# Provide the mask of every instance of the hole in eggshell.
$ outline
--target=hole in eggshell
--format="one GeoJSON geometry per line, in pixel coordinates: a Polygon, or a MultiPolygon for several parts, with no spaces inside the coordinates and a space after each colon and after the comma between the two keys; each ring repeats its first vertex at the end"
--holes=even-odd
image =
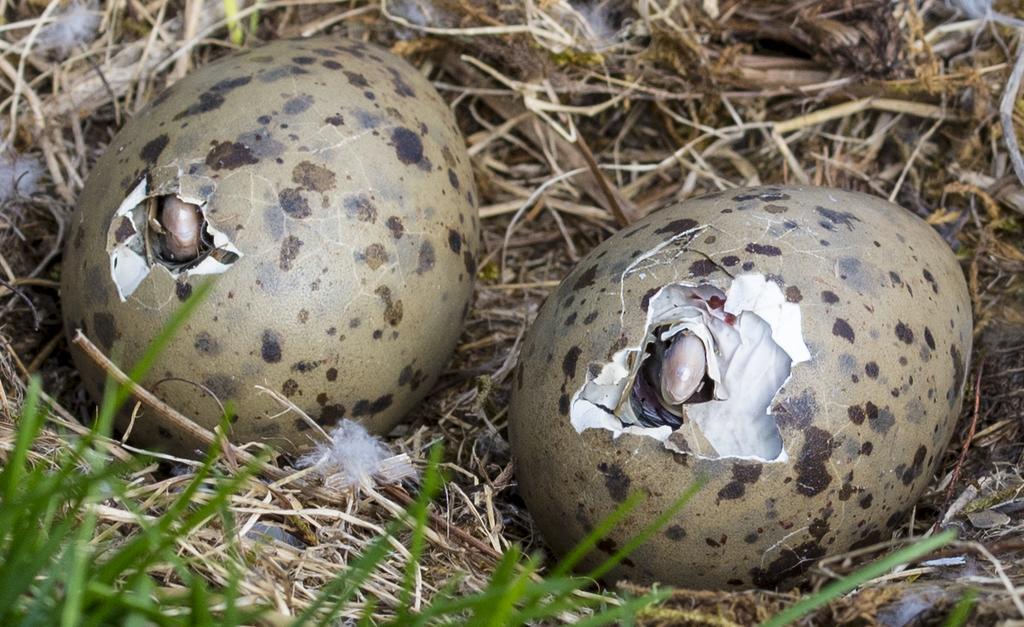
{"type": "Polygon", "coordinates": [[[588,372],[586,382],[572,397],[570,421],[578,433],[591,428],[606,428],[617,437],[623,433],[648,436],[662,441],[667,449],[711,459],[730,457],[778,463],[788,460],[779,431],[769,411],[773,399],[791,375],[792,366],[811,359],[802,337],[800,305],[788,302],[779,287],[759,273],[736,276],[726,293],[714,286],[673,283],[660,288],[650,299],[642,344],[620,350],[595,375],[588,372]]]}
{"type": "Polygon", "coordinates": [[[160,267],[176,280],[183,275],[202,275],[223,273],[243,255],[224,233],[217,229],[207,220],[205,199],[189,198],[181,192],[174,194],[147,194],[148,181],[144,178],[126,198],[114,213],[108,235],[108,249],[111,266],[111,275],[121,300],[125,302],[155,267],[160,267]]]}

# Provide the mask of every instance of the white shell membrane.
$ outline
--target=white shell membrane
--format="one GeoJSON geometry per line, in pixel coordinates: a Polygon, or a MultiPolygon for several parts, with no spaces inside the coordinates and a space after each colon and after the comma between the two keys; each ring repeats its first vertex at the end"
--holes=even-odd
{"type": "Polygon", "coordinates": [[[680,431],[698,429],[712,450],[702,449],[697,441],[691,442],[689,453],[710,458],[730,457],[779,462],[788,460],[779,431],[770,413],[771,402],[790,376],[793,365],[811,359],[802,334],[800,305],[787,302],[779,286],[758,273],[736,276],[726,292],[709,285],[697,286],[675,283],[664,286],[650,300],[644,338],[640,345],[622,349],[595,376],[588,374],[587,381],[571,400],[570,421],[578,433],[590,428],[605,428],[617,435],[624,433],[653,437],[665,443],[667,448],[678,450],[669,439],[673,431],[670,426],[646,427],[640,425],[628,402],[621,401],[629,395],[646,346],[653,341],[665,341],[686,330],[685,361],[700,354],[694,343],[702,344],[707,376],[714,382],[712,400],[681,406],[687,420],[680,431]],[[656,339],[654,329],[664,329],[656,339]]]}

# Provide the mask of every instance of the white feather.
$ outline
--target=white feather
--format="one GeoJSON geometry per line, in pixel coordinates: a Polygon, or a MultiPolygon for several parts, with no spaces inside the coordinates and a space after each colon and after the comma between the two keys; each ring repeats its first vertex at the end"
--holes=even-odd
{"type": "Polygon", "coordinates": [[[616,37],[618,29],[613,25],[611,11],[608,7],[606,2],[577,2],[570,4],[584,21],[586,28],[585,37],[595,49],[600,49],[611,45],[616,37]]]}
{"type": "Polygon", "coordinates": [[[50,23],[43,27],[37,36],[35,48],[40,51],[53,52],[62,57],[81,45],[91,42],[96,36],[101,16],[88,4],[74,2],[66,7],[55,12],[50,23]]]}
{"type": "Polygon", "coordinates": [[[329,487],[344,488],[355,486],[372,486],[376,481],[395,482],[416,474],[405,454],[396,456],[386,444],[371,434],[359,423],[345,419],[330,433],[331,441],[318,445],[317,450],[299,460],[302,466],[316,466],[317,473],[326,478],[329,487]]]}
{"type": "Polygon", "coordinates": [[[959,11],[971,19],[981,19],[998,23],[1013,27],[1019,27],[1024,26],[1024,21],[998,12],[993,9],[994,0],[947,0],[947,5],[954,9],[959,11]]]}
{"type": "Polygon", "coordinates": [[[23,154],[19,154],[9,150],[0,150],[0,202],[6,201],[17,196],[29,196],[37,191],[38,182],[43,172],[42,163],[37,157],[23,154]]]}

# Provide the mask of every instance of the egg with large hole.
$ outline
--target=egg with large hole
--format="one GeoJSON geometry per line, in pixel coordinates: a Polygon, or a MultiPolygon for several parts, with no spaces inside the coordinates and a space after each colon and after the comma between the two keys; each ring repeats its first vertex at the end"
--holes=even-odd
{"type": "Polygon", "coordinates": [[[702,588],[772,587],[791,584],[821,558],[888,539],[917,501],[942,457],[959,415],[972,338],[971,304],[963,275],[951,249],[925,222],[894,204],[863,194],[823,188],[765,187],[715,193],[663,208],[609,238],[583,259],[546,301],[526,337],[512,387],[510,433],[520,491],[546,541],[556,553],[565,553],[636,491],[647,497],[622,523],[600,541],[587,566],[607,559],[671,508],[692,485],[706,481],[689,502],[608,576],[702,588]]]}
{"type": "MultiPolygon", "coordinates": [[[[290,452],[312,445],[316,427],[284,404],[293,404],[324,429],[350,417],[377,433],[386,432],[425,396],[453,353],[471,299],[478,239],[473,178],[465,146],[449,108],[426,79],[404,61],[375,46],[334,37],[278,41],[226,57],[202,67],[167,89],[123,127],[95,166],[80,197],[65,252],[61,291],[68,334],[80,329],[124,369],[131,366],[200,281],[215,279],[214,287],[156,363],[143,385],[188,417],[212,429],[229,400],[236,408],[230,435],[235,442],[263,441],[290,452]]],[[[137,444],[175,452],[194,452],[202,444],[146,410],[133,421],[124,415],[119,423],[137,444]]],[[[99,396],[105,373],[77,350],[74,356],[89,390],[99,396]]]]}

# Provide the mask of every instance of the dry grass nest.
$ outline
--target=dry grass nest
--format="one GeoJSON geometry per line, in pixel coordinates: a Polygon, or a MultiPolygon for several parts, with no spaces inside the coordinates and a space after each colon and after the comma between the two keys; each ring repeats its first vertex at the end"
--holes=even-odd
{"type": "MultiPolygon", "coordinates": [[[[1024,170],[1013,129],[1024,128],[1017,90],[1024,67],[1024,45],[1017,24],[974,3],[860,1],[602,0],[598,2],[426,0],[217,2],[213,0],[137,0],[70,5],[54,0],[20,0],[0,3],[0,175],[0,332],[0,460],[9,449],[27,376],[38,373],[54,403],[50,429],[35,447],[34,460],[43,464],[96,414],[70,361],[56,293],[65,227],[85,177],[119,126],[164,87],[234,48],[272,39],[328,32],[382,44],[403,56],[429,76],[455,112],[469,146],[480,196],[484,240],[475,303],[454,362],[428,400],[388,442],[421,466],[429,443],[444,441],[449,482],[437,502],[412,604],[425,604],[440,587],[457,580],[457,590],[480,590],[501,552],[512,543],[543,550],[517,492],[505,427],[510,370],[521,337],[544,298],[579,258],[612,232],[668,201],[741,185],[798,182],[860,190],[892,199],[928,221],[959,255],[969,282],[976,320],[976,345],[963,416],[940,471],[898,536],[926,534],[940,524],[958,526],[963,541],[948,554],[965,557],[950,565],[914,566],[887,575],[832,603],[813,618],[823,624],[929,624],[949,610],[969,585],[980,592],[973,620],[982,625],[1023,618],[1024,511],[1024,170]],[[55,31],[75,10],[80,21],[55,31]]],[[[304,487],[279,470],[252,480],[230,502],[241,525],[273,525],[306,542],[262,544],[248,564],[244,593],[271,601],[282,617],[293,614],[391,519],[415,488],[394,486],[354,493],[304,487]]],[[[637,617],[641,624],[750,624],[870,558],[863,552],[815,565],[811,583],[797,592],[675,592],[668,602],[637,617]]],[[[158,512],[193,468],[180,460],[148,465],[132,478],[139,509],[158,512]]],[[[222,530],[213,522],[183,539],[181,551],[207,556],[204,576],[215,585],[225,576],[222,530]]],[[[390,615],[398,601],[405,551],[396,547],[388,564],[365,585],[361,594],[378,598],[377,615],[390,615]]],[[[133,532],[133,515],[113,505],[99,510],[98,542],[133,532]]],[[[105,449],[116,459],[135,454],[125,444],[110,440],[105,449]]],[[[171,571],[151,573],[164,587],[177,585],[171,571]]]]}

